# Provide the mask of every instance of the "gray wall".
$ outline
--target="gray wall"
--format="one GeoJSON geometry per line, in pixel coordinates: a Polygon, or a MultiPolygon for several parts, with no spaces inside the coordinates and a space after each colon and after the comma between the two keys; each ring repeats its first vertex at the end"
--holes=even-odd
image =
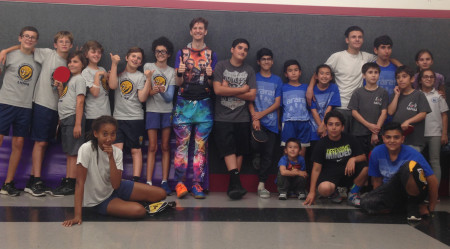
{"type": "MultiPolygon", "coordinates": [[[[312,15],[296,14],[246,13],[241,12],[207,11],[160,9],[144,8],[86,6],[46,4],[0,2],[0,49],[17,43],[18,32],[22,26],[31,25],[36,26],[42,35],[37,47],[52,47],[53,34],[60,30],[70,30],[75,36],[75,46],[82,46],[85,41],[95,39],[103,44],[105,51],[101,64],[109,68],[109,51],[123,56],[128,48],[135,45],[140,46],[148,53],[146,60],[152,60],[150,52],[152,40],[163,35],[172,40],[177,50],[190,41],[188,24],[193,17],[202,16],[209,20],[210,24],[206,41],[209,46],[217,52],[219,60],[228,58],[232,40],[239,37],[247,38],[251,45],[248,62],[255,66],[255,54],[258,49],[264,46],[273,49],[275,56],[274,72],[280,75],[284,60],[292,58],[298,59],[303,68],[302,81],[307,82],[317,65],[324,62],[330,54],[346,48],[343,33],[348,26],[359,25],[365,30],[365,42],[363,50],[373,52],[372,45],[375,37],[385,34],[390,35],[394,42],[394,51],[393,56],[405,64],[415,67],[414,56],[420,48],[430,48],[434,53],[436,70],[450,79],[450,19],[392,18],[312,15]]],[[[169,63],[173,64],[173,58],[169,63]]]]}

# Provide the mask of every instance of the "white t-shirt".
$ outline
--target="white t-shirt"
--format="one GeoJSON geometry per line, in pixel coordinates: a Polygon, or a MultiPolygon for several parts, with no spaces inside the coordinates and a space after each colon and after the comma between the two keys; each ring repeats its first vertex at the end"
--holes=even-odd
{"type": "MultiPolygon", "coordinates": [[[[84,191],[83,206],[88,207],[96,206],[110,196],[114,190],[110,181],[110,170],[108,154],[97,147],[98,152],[92,149],[91,141],[88,141],[81,146],[78,152],[77,164],[80,164],[87,169],[87,175],[84,187],[84,191]]],[[[123,170],[122,151],[113,145],[113,154],[117,169],[123,170]]]]}
{"type": "Polygon", "coordinates": [[[425,119],[425,128],[424,135],[425,137],[434,136],[442,136],[442,118],[441,114],[449,110],[448,106],[445,99],[434,89],[428,93],[424,92],[432,111],[428,113],[425,119]]]}
{"type": "Polygon", "coordinates": [[[348,104],[353,93],[356,89],[362,86],[363,80],[362,71],[362,66],[366,63],[375,61],[377,58],[377,56],[366,52],[360,52],[357,54],[351,54],[346,50],[338,52],[331,55],[325,63],[331,67],[335,75],[335,80],[337,85],[339,89],[341,100],[341,108],[347,108],[348,104]]]}

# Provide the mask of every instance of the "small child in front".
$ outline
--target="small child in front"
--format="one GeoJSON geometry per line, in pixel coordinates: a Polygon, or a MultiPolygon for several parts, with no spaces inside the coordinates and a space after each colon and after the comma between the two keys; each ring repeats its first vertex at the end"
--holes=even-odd
{"type": "Polygon", "coordinates": [[[277,179],[277,186],[279,193],[279,200],[287,200],[287,192],[293,191],[298,194],[298,199],[302,200],[306,199],[306,191],[305,193],[307,175],[306,170],[306,166],[304,158],[299,154],[300,148],[300,143],[296,138],[291,138],[286,141],[286,145],[284,150],[285,154],[280,158],[278,165],[279,169],[277,179]]]}

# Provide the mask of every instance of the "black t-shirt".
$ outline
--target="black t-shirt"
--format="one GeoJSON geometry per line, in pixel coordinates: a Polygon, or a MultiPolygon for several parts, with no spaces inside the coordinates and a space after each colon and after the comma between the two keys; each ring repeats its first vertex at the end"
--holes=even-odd
{"type": "Polygon", "coordinates": [[[340,141],[334,141],[330,140],[327,136],[318,141],[313,152],[312,157],[313,162],[321,164],[323,168],[332,167],[345,167],[349,159],[349,158],[357,156],[364,154],[362,147],[356,139],[356,138],[343,132],[340,141]]]}

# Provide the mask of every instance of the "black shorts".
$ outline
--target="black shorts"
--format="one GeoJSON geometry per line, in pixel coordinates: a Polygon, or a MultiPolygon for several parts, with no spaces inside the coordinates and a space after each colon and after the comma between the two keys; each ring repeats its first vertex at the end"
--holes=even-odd
{"type": "Polygon", "coordinates": [[[115,143],[124,143],[128,148],[133,149],[141,149],[143,142],[143,136],[145,129],[145,125],[144,120],[117,120],[118,126],[115,143]]]}
{"type": "Polygon", "coordinates": [[[346,176],[345,173],[345,167],[335,167],[327,168],[322,166],[322,169],[318,178],[317,182],[317,186],[321,183],[326,181],[334,183],[337,186],[343,186],[348,187],[352,185],[353,185],[353,181],[361,172],[364,167],[367,167],[367,162],[359,162],[355,164],[355,172],[354,174],[350,176],[346,176]]]}
{"type": "Polygon", "coordinates": [[[250,153],[250,123],[248,122],[237,123],[216,121],[214,124],[213,129],[215,141],[220,157],[222,158],[229,155],[235,154],[236,156],[240,156],[245,155],[250,153]]]}

